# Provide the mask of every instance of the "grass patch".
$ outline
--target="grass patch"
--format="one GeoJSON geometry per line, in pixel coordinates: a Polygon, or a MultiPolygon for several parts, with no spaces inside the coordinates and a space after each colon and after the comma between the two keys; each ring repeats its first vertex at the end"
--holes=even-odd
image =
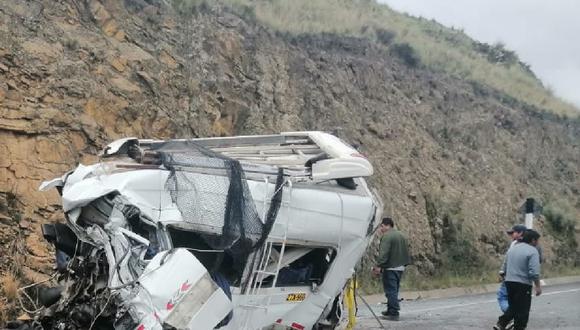
{"type": "Polygon", "coordinates": [[[419,291],[457,287],[463,287],[488,284],[497,282],[498,269],[487,269],[469,274],[451,271],[441,272],[431,276],[424,275],[411,268],[405,272],[403,280],[401,284],[402,290],[411,291],[419,291]]]}
{"type": "MultiPolygon", "coordinates": [[[[391,47],[396,44],[408,44],[416,53],[422,64],[434,71],[444,72],[460,78],[479,82],[492,87],[524,103],[530,104],[540,109],[546,109],[554,113],[571,117],[578,117],[580,113],[576,107],[553,95],[551,90],[545,87],[531,71],[528,65],[520,61],[516,53],[507,49],[502,44],[490,45],[477,42],[468,37],[463,31],[446,27],[432,20],[414,17],[396,12],[385,5],[369,0],[220,0],[229,6],[241,9],[244,16],[250,11],[259,22],[278,31],[297,35],[301,34],[328,33],[369,38],[386,47],[391,47]]],[[[182,3],[198,3],[202,0],[173,0],[182,3]]]]}
{"type": "Polygon", "coordinates": [[[3,295],[9,300],[7,301],[14,301],[17,297],[17,292],[20,285],[20,284],[17,278],[11,273],[7,273],[7,274],[1,276],[0,279],[0,287],[2,290],[3,295]]]}
{"type": "MultiPolygon", "coordinates": [[[[459,287],[464,287],[497,283],[498,268],[489,268],[471,272],[471,273],[448,271],[437,272],[432,275],[427,275],[419,272],[417,268],[413,266],[409,266],[404,273],[401,285],[401,290],[406,291],[421,291],[459,287]]],[[[372,294],[383,293],[382,283],[380,278],[372,278],[361,273],[357,278],[362,291],[366,294],[372,294]]],[[[566,270],[565,275],[560,275],[556,270],[551,277],[575,275],[570,273],[570,270],[566,270]]]]}
{"type": "Polygon", "coordinates": [[[0,293],[1,297],[0,302],[0,329],[7,321],[12,320],[16,317],[17,307],[17,301],[18,289],[21,284],[19,280],[15,274],[11,272],[8,272],[0,276],[0,293]]]}
{"type": "Polygon", "coordinates": [[[569,266],[563,265],[556,265],[551,267],[547,267],[543,265],[542,272],[542,278],[546,279],[559,277],[570,276],[580,276],[580,267],[569,266]]]}

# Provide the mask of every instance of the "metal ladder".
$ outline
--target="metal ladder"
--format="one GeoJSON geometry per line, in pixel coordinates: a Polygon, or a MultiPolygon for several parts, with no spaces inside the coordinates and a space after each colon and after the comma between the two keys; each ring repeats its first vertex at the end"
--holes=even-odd
{"type": "MultiPolygon", "coordinates": [[[[253,270],[251,274],[249,288],[246,295],[251,296],[255,296],[259,295],[262,288],[262,283],[266,277],[273,276],[270,288],[275,288],[286,247],[289,219],[290,221],[290,215],[292,196],[292,182],[289,178],[281,187],[280,190],[287,184],[288,186],[286,203],[282,197],[281,206],[287,207],[286,218],[283,225],[283,236],[277,236],[269,235],[264,244],[258,265],[253,270]],[[271,260],[276,263],[276,268],[272,271],[267,270],[271,260]],[[274,245],[280,245],[280,253],[275,249],[274,245]]],[[[258,303],[240,305],[247,310],[243,329],[249,329],[248,325],[252,314],[252,310],[262,310],[266,313],[271,302],[271,296],[268,296],[265,300],[262,300],[258,303]]]]}
{"type": "Polygon", "coordinates": [[[282,201],[282,206],[286,206],[287,210],[283,230],[283,236],[277,236],[269,235],[264,244],[264,246],[258,266],[252,273],[252,284],[248,293],[251,295],[257,295],[262,286],[263,280],[269,276],[273,276],[271,287],[275,288],[286,246],[289,220],[290,220],[290,213],[292,197],[292,180],[287,180],[284,185],[281,186],[281,190],[287,183],[288,187],[287,192],[288,197],[286,202],[282,201]],[[278,264],[277,265],[274,271],[267,271],[267,269],[271,259],[278,264]],[[280,253],[273,248],[275,244],[280,244],[280,253]]]}

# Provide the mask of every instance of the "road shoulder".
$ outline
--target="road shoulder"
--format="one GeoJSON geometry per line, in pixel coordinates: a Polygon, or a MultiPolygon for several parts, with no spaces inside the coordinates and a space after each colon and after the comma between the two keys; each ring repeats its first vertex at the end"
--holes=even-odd
{"type": "MultiPolygon", "coordinates": [[[[400,293],[400,297],[404,300],[417,300],[426,299],[459,297],[467,295],[473,295],[489,293],[497,291],[499,283],[492,283],[490,284],[480,285],[465,287],[461,287],[441,289],[418,291],[404,291],[400,293]]],[[[545,286],[550,286],[580,282],[580,276],[569,276],[565,277],[561,277],[544,279],[545,283],[545,286]]],[[[375,294],[373,295],[367,295],[363,298],[370,304],[377,304],[386,300],[384,294],[375,294]]]]}

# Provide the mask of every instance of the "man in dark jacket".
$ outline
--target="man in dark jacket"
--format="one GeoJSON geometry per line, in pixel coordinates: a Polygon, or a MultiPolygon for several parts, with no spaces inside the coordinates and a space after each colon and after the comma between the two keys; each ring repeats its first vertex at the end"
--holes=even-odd
{"type": "Polygon", "coordinates": [[[372,270],[373,274],[377,276],[382,275],[382,279],[384,291],[387,298],[387,310],[382,312],[383,316],[390,320],[398,320],[400,307],[398,297],[401,279],[406,266],[410,263],[410,259],[407,240],[403,234],[394,228],[394,221],[389,217],[383,218],[378,230],[382,235],[380,243],[377,265],[372,270]]]}
{"type": "Polygon", "coordinates": [[[533,230],[526,230],[520,243],[515,244],[507,253],[502,269],[505,274],[505,281],[508,297],[509,307],[502,316],[500,316],[497,324],[494,329],[499,330],[503,330],[512,319],[514,320],[514,330],[522,330],[526,328],[528,321],[531,304],[532,284],[535,284],[535,291],[536,295],[540,295],[542,291],[540,283],[540,258],[537,246],[540,234],[533,230]]]}

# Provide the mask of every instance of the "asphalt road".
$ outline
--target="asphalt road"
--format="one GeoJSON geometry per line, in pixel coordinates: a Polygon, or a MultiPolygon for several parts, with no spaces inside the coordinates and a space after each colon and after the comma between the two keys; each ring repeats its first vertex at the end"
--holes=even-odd
{"type": "MultiPolygon", "coordinates": [[[[386,329],[450,329],[454,330],[471,329],[491,329],[496,322],[500,312],[494,293],[471,295],[454,298],[428,299],[401,302],[401,318],[397,322],[380,319],[386,329]]],[[[572,283],[545,287],[541,296],[532,298],[532,305],[528,329],[572,329],[576,330],[580,329],[580,283],[572,283]]],[[[368,309],[359,299],[359,315],[355,329],[381,329],[377,322],[368,309]]],[[[386,305],[380,304],[370,305],[379,317],[382,310],[386,309],[386,305]]]]}

